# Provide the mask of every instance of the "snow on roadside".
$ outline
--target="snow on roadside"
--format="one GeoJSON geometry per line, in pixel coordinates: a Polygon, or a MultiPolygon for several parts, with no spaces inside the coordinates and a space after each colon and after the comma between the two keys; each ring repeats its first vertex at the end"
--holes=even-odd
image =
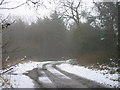
{"type": "Polygon", "coordinates": [[[118,79],[118,74],[111,74],[113,75],[109,74],[104,75],[103,72],[105,71],[102,71],[98,70],[98,71],[86,68],[84,66],[80,66],[68,64],[60,64],[62,65],[57,65],[57,67],[65,71],[76,75],[84,78],[92,80],[105,85],[113,87],[120,87],[118,84],[120,82],[111,80],[114,79],[118,79]]]}
{"type": "Polygon", "coordinates": [[[29,61],[29,62],[24,63],[20,63],[17,65],[16,66],[13,71],[13,73],[21,74],[24,73],[28,73],[26,72],[35,68],[37,68],[38,65],[42,63],[38,62],[29,61]]]}
{"type": "MultiPolygon", "coordinates": [[[[33,61],[29,61],[29,62],[20,63],[12,67],[14,68],[12,71],[11,75],[9,74],[1,75],[1,78],[5,78],[4,79],[9,81],[10,85],[8,85],[4,84],[7,86],[5,86],[1,84],[5,81],[4,80],[0,80],[0,89],[5,88],[11,88],[11,86],[14,88],[35,88],[34,85],[34,83],[32,79],[25,75],[23,75],[23,73],[27,73],[27,71],[34,70],[32,69],[39,67],[37,66],[42,67],[43,64],[52,62],[52,61],[38,62],[33,61]]],[[[0,70],[0,73],[4,72],[6,70],[3,71],[4,70],[0,70]]],[[[7,70],[8,69],[10,68],[5,69],[7,70]]]]}
{"type": "MultiPolygon", "coordinates": [[[[29,76],[23,75],[4,75],[4,79],[5,78],[10,81],[10,85],[14,88],[35,88],[34,85],[33,80],[28,77],[29,76]]],[[[5,88],[7,88],[6,86],[5,88]]],[[[9,86],[8,88],[10,88],[9,86]]]]}
{"type": "MultiPolygon", "coordinates": [[[[12,69],[13,73],[19,74],[26,73],[28,71],[33,69],[37,67],[38,64],[42,64],[40,62],[28,61],[30,62],[20,63],[14,66],[10,67],[10,68],[14,68],[12,69]]],[[[8,68],[4,70],[0,70],[0,72],[3,72],[8,70],[9,68],[8,68]]]]}

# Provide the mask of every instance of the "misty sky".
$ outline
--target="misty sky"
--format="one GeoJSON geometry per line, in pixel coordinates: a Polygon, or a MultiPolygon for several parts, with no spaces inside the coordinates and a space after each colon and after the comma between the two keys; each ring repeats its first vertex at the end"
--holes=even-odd
{"type": "MultiPolygon", "coordinates": [[[[21,17],[23,21],[25,21],[30,22],[35,21],[37,20],[36,16],[38,17],[42,17],[42,18],[46,16],[49,16],[55,9],[59,9],[57,8],[58,4],[53,2],[55,1],[53,0],[41,0],[42,3],[43,1],[43,5],[47,6],[45,7],[41,5],[38,9],[37,11],[32,7],[30,7],[27,5],[26,4],[18,8],[10,10],[2,9],[1,8],[0,15],[5,16],[5,17],[9,15],[15,19],[19,17],[21,17]]],[[[25,2],[27,0],[4,0],[7,2],[11,1],[10,2],[10,3],[3,5],[0,6],[0,8],[3,7],[8,7],[6,8],[13,7],[14,7],[21,4],[25,2]]],[[[83,0],[86,4],[87,7],[89,7],[93,4],[90,3],[94,0],[83,0]]],[[[98,0],[96,1],[100,1],[102,0],[98,0]]],[[[59,0],[54,0],[57,1],[59,0]]],[[[38,0],[34,0],[36,1],[38,0]]],[[[108,1],[110,0],[106,0],[108,1]]],[[[115,0],[111,0],[113,1],[115,0]]]]}

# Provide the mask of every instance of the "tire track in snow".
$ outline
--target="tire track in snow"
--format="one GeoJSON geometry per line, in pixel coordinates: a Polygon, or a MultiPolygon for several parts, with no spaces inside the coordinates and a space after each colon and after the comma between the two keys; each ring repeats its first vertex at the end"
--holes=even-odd
{"type": "Polygon", "coordinates": [[[52,82],[46,75],[44,71],[46,69],[42,69],[38,68],[38,72],[40,76],[39,78],[38,76],[38,81],[40,85],[42,85],[43,88],[56,88],[54,84],[52,82]]]}
{"type": "Polygon", "coordinates": [[[46,63],[48,64],[44,64],[42,68],[44,71],[46,75],[52,82],[55,86],[57,88],[88,88],[86,86],[81,83],[79,83],[75,80],[74,80],[69,77],[65,75],[59,71],[52,67],[54,63],[46,63]]]}
{"type": "Polygon", "coordinates": [[[79,83],[83,83],[82,84],[87,86],[89,88],[111,88],[106,86],[105,86],[101,84],[94,81],[90,80],[87,79],[76,75],[65,71],[63,70],[62,70],[55,65],[61,64],[59,63],[55,63],[57,64],[53,64],[53,67],[60,72],[69,77],[79,82],[79,83]]]}

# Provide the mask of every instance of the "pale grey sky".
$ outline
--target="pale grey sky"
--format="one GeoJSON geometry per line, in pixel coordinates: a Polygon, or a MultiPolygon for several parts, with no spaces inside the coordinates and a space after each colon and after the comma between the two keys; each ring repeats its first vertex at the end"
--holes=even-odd
{"type": "MultiPolygon", "coordinates": [[[[36,20],[36,16],[38,16],[38,15],[34,9],[29,7],[29,6],[25,4],[25,5],[22,6],[15,9],[11,9],[9,10],[5,9],[1,9],[0,12],[0,14],[4,15],[5,17],[9,15],[13,17],[14,16],[19,16],[16,18],[20,17],[25,21],[31,21],[29,22],[34,21],[36,20]]],[[[48,9],[49,6],[50,9],[49,10],[47,9],[42,6],[39,8],[38,12],[41,17],[46,16],[48,16],[51,10],[51,7],[54,6],[46,2],[43,3],[47,6],[48,9]]],[[[25,2],[27,0],[18,0],[20,1],[16,0],[4,0],[6,1],[10,1],[11,3],[5,5],[1,5],[0,7],[5,7],[9,8],[10,7],[14,7],[20,5],[20,4],[25,2]]]]}
{"type": "MultiPolygon", "coordinates": [[[[38,9],[37,14],[36,12],[32,7],[31,9],[26,5],[24,5],[18,8],[10,10],[1,9],[0,11],[0,15],[1,14],[5,16],[10,15],[11,17],[16,16],[17,16],[21,17],[23,21],[25,21],[29,22],[36,21],[37,20],[36,16],[41,16],[42,18],[46,16],[49,16],[51,12],[55,10],[55,6],[57,6],[56,2],[54,5],[54,0],[45,0],[41,0],[46,7],[46,8],[42,6],[38,9]]],[[[21,4],[22,3],[23,3],[27,0],[18,0],[20,1],[16,0],[6,0],[4,1],[9,1],[11,2],[5,5],[0,5],[0,9],[2,7],[14,7],[21,4]]],[[[82,1],[86,2],[86,6],[89,7],[92,5],[91,3],[93,0],[84,0],[82,1]]],[[[102,0],[98,0],[96,1],[100,1],[102,0]]],[[[113,0],[111,1],[115,1],[117,0],[113,0]]],[[[106,0],[108,1],[110,1],[110,0],[106,0]]],[[[33,0],[36,1],[38,0],[33,0]]],[[[79,0],[74,0],[77,1],[79,0]]],[[[105,1],[107,1],[105,0],[103,0],[105,1]]],[[[58,0],[55,0],[56,1],[58,0]]],[[[94,0],[95,1],[97,0],[94,0]]],[[[15,20],[15,17],[14,18],[15,20]]]]}

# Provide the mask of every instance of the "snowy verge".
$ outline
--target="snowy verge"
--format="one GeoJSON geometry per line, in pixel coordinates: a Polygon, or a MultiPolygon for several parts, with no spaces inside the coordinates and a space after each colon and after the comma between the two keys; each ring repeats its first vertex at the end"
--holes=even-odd
{"type": "Polygon", "coordinates": [[[120,87],[118,84],[120,82],[116,81],[111,80],[113,79],[118,79],[118,74],[108,74],[104,75],[103,72],[104,74],[105,70],[100,71],[99,69],[98,71],[86,68],[84,66],[80,66],[68,64],[60,64],[62,65],[57,65],[57,67],[65,71],[76,75],[87,79],[92,80],[105,85],[108,86],[112,87],[116,87],[116,88],[120,87]]]}
{"type": "Polygon", "coordinates": [[[19,64],[14,68],[13,73],[22,74],[23,73],[27,73],[27,71],[33,70],[35,68],[40,67],[38,68],[42,67],[43,64],[52,62],[52,61],[38,62],[32,61],[28,61],[30,62],[22,63],[19,64]]]}
{"type": "Polygon", "coordinates": [[[33,80],[28,77],[29,76],[23,75],[5,75],[3,76],[7,81],[8,79],[10,84],[9,85],[5,84],[4,86],[0,87],[1,89],[4,88],[34,88],[34,85],[33,80]]]}
{"type": "MultiPolygon", "coordinates": [[[[12,67],[13,69],[11,73],[5,74],[0,76],[0,89],[5,88],[36,88],[34,87],[35,85],[35,84],[32,79],[25,75],[23,74],[26,73],[31,70],[33,70],[33,69],[38,67],[41,68],[43,64],[52,62],[53,61],[38,62],[33,61],[29,61],[29,62],[20,63],[12,67]]],[[[9,69],[8,67],[6,70],[0,70],[0,74],[1,73],[9,69]]]]}

